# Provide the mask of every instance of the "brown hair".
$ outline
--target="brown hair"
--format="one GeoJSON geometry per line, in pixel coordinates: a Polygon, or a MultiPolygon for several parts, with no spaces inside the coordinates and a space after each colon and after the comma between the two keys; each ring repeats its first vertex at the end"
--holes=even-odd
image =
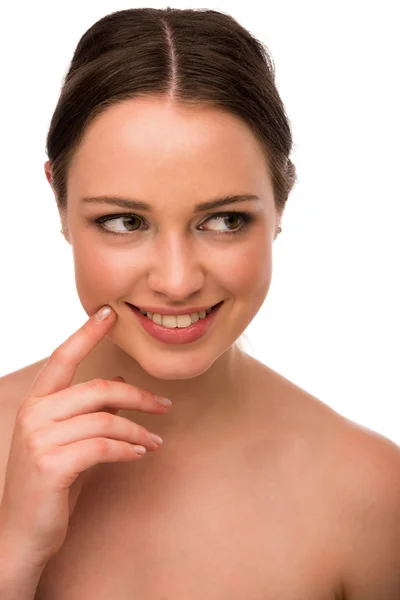
{"type": "Polygon", "coordinates": [[[244,120],[261,144],[273,186],[275,205],[278,216],[282,216],[288,196],[296,181],[295,167],[289,158],[293,144],[290,123],[275,83],[275,67],[266,47],[230,15],[210,9],[144,8],[129,9],[113,12],[100,19],[85,32],[78,43],[63,83],[60,96],[51,120],[46,142],[46,152],[52,166],[52,183],[59,209],[66,209],[68,172],[71,158],[78,147],[89,124],[107,108],[123,100],[139,97],[164,97],[183,104],[220,108],[244,120]]]}

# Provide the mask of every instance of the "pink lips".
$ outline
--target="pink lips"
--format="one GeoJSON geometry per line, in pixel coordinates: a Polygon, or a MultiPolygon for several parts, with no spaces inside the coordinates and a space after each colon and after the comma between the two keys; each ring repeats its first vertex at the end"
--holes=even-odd
{"type": "Polygon", "coordinates": [[[175,328],[171,329],[155,323],[132,305],[128,305],[147,333],[148,333],[155,339],[164,343],[175,344],[184,344],[193,342],[204,336],[211,327],[216,318],[223,303],[223,302],[212,308],[211,312],[207,314],[205,318],[201,319],[189,326],[184,328],[175,328]]]}

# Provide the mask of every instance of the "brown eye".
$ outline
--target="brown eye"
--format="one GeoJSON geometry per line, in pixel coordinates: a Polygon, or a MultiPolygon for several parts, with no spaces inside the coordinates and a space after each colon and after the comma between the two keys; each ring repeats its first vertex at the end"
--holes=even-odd
{"type": "MultiPolygon", "coordinates": [[[[206,232],[221,234],[234,234],[245,233],[248,228],[257,218],[250,213],[244,212],[231,211],[226,213],[216,213],[212,215],[199,227],[206,232]],[[218,222],[219,227],[215,229],[208,229],[208,223],[213,221],[218,222]],[[207,229],[203,228],[207,223],[207,229]]],[[[142,227],[139,225],[146,222],[136,214],[130,213],[121,214],[105,215],[94,220],[97,227],[104,233],[114,235],[126,235],[137,232],[147,230],[148,226],[142,227]],[[123,221],[123,228],[106,227],[104,223],[123,221]]]]}
{"type": "Polygon", "coordinates": [[[138,216],[134,215],[118,215],[114,216],[102,217],[96,220],[97,223],[99,223],[100,227],[110,233],[118,234],[123,234],[127,232],[134,232],[139,230],[141,220],[138,216]],[[105,226],[105,223],[117,222],[118,221],[123,221],[123,229],[105,226]]]}
{"type": "Polygon", "coordinates": [[[240,223],[240,216],[238,215],[233,215],[225,217],[228,221],[228,224],[230,225],[234,224],[233,225],[233,229],[236,229],[235,224],[235,220],[236,222],[239,221],[240,223]],[[233,223],[232,222],[233,220],[233,223]]]}
{"type": "Polygon", "coordinates": [[[246,213],[233,212],[229,213],[222,213],[214,215],[207,220],[203,225],[208,223],[214,221],[218,222],[219,227],[213,230],[219,233],[237,233],[240,231],[244,230],[246,225],[251,221],[251,215],[246,213]],[[225,225],[229,226],[227,231],[225,225]]]}

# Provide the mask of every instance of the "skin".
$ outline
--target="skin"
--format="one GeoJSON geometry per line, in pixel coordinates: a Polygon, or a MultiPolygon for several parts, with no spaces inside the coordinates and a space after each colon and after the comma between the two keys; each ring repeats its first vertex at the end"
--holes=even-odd
{"type": "MultiPolygon", "coordinates": [[[[185,107],[167,100],[140,98],[126,101],[107,109],[89,127],[71,163],[68,179],[67,210],[59,211],[65,238],[72,247],[77,291],[84,310],[90,316],[102,305],[109,304],[119,315],[115,326],[79,366],[76,381],[121,375],[128,383],[172,399],[172,409],[157,422],[157,434],[201,431],[210,424],[222,425],[228,416],[238,415],[249,374],[249,357],[234,344],[259,311],[268,293],[272,275],[272,247],[280,223],[275,207],[272,183],[261,147],[251,131],[243,121],[222,111],[205,107],[185,107]],[[133,316],[125,302],[174,308],[189,305],[211,305],[225,300],[211,334],[191,344],[175,345],[164,344],[150,337],[133,316]],[[104,204],[81,203],[81,197],[96,195],[119,195],[141,200],[151,205],[151,212],[104,204]],[[193,205],[226,195],[240,193],[257,194],[261,201],[245,201],[194,214],[193,205]],[[228,233],[245,225],[241,220],[209,219],[214,212],[249,211],[255,218],[245,232],[236,235],[228,233]],[[101,231],[92,221],[102,216],[129,212],[141,218],[131,221],[121,218],[106,223],[105,227],[124,234],[116,237],[101,231]]],[[[118,414],[139,422],[138,412],[121,410],[118,414]]],[[[45,164],[46,177],[52,186],[51,165],[48,160],[45,164]]],[[[146,424],[147,415],[141,415],[141,424],[146,424]]]]}

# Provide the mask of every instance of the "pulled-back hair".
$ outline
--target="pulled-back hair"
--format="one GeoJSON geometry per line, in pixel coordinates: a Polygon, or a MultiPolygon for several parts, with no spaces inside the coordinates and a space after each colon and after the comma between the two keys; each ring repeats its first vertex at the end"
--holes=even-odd
{"type": "Polygon", "coordinates": [[[289,157],[293,144],[290,123],[275,83],[275,66],[267,48],[230,15],[210,9],[180,9],[167,7],[166,9],[145,8],[127,9],[110,13],[93,24],[79,40],[62,86],[61,93],[51,120],[46,142],[46,152],[52,167],[52,184],[59,209],[64,210],[67,204],[67,181],[70,162],[82,139],[89,124],[107,108],[121,101],[141,97],[164,97],[172,102],[223,109],[246,122],[261,145],[273,187],[275,207],[278,215],[282,216],[288,196],[296,181],[296,170],[289,157]]]}
{"type": "Polygon", "coordinates": [[[169,7],[165,9],[145,8],[127,9],[111,13],[100,19],[85,32],[78,43],[63,83],[59,99],[52,117],[46,141],[46,153],[52,164],[53,187],[60,208],[66,208],[68,170],[72,156],[77,149],[89,124],[104,110],[122,100],[140,97],[167,97],[178,103],[219,108],[243,119],[251,129],[259,141],[266,157],[266,165],[273,185],[275,204],[278,215],[282,215],[288,196],[296,181],[295,167],[289,158],[293,144],[290,123],[275,83],[275,67],[266,47],[228,14],[208,9],[178,9],[169,7]]]}

